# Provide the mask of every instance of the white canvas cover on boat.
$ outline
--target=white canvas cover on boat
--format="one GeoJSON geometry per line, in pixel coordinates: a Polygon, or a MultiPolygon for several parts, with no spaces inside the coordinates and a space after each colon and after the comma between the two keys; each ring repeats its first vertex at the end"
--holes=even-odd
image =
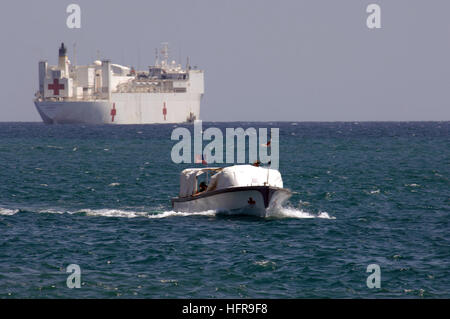
{"type": "Polygon", "coordinates": [[[192,195],[196,193],[197,189],[197,177],[202,174],[206,172],[211,171],[215,172],[218,168],[189,168],[191,169],[186,169],[181,172],[180,177],[180,191],[179,195],[180,197],[184,197],[192,195]]]}
{"type": "Polygon", "coordinates": [[[192,168],[183,170],[180,175],[180,191],[179,196],[182,197],[191,196],[197,192],[197,177],[207,172],[214,174],[209,181],[208,191],[223,189],[231,187],[254,186],[263,186],[265,185],[283,188],[283,183],[280,171],[263,167],[258,167],[251,165],[236,165],[223,168],[192,168]]]}
{"type": "Polygon", "coordinates": [[[254,186],[263,186],[265,185],[283,188],[283,181],[280,172],[277,170],[261,167],[257,167],[252,165],[234,165],[236,166],[226,167],[213,176],[212,177],[208,186],[208,191],[222,189],[231,187],[254,186]]]}

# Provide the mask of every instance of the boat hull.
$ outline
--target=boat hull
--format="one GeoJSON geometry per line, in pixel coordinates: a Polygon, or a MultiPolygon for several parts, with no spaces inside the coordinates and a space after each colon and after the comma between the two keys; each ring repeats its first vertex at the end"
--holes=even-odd
{"type": "Polygon", "coordinates": [[[200,103],[202,95],[193,93],[114,93],[110,100],[39,101],[35,100],[35,106],[45,124],[156,124],[182,123],[200,118],[200,103]]]}
{"type": "Polygon", "coordinates": [[[229,214],[249,215],[261,217],[266,217],[269,210],[273,207],[280,206],[291,196],[291,192],[287,189],[267,186],[251,186],[249,187],[236,187],[203,193],[196,196],[191,196],[183,198],[174,198],[172,201],[173,210],[181,212],[198,212],[212,210],[229,214]]]}

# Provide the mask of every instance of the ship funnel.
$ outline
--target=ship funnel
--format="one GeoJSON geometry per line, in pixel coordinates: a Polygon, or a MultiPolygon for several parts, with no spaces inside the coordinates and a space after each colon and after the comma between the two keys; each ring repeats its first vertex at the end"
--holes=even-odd
{"type": "Polygon", "coordinates": [[[59,50],[59,56],[62,57],[67,55],[67,49],[64,45],[64,43],[61,43],[61,46],[59,50]]]}
{"type": "Polygon", "coordinates": [[[64,43],[61,43],[61,48],[60,46],[59,50],[58,67],[61,72],[61,77],[69,77],[69,63],[67,55],[67,49],[64,45],[64,43]]]}

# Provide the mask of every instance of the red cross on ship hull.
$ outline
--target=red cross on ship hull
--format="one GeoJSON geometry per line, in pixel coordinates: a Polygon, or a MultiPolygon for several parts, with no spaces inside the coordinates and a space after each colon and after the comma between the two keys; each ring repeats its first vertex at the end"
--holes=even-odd
{"type": "Polygon", "coordinates": [[[59,79],[54,79],[53,82],[53,84],[49,84],[48,86],[48,90],[52,90],[54,91],[53,95],[58,95],[60,94],[60,90],[64,90],[65,88],[64,84],[59,84],[59,79]]]}
{"type": "Polygon", "coordinates": [[[166,121],[167,111],[166,102],[164,102],[163,111],[164,121],[166,121]]]}
{"type": "Polygon", "coordinates": [[[114,119],[117,113],[115,106],[115,103],[113,103],[113,108],[112,108],[110,113],[111,117],[111,122],[114,122],[114,119]]]}

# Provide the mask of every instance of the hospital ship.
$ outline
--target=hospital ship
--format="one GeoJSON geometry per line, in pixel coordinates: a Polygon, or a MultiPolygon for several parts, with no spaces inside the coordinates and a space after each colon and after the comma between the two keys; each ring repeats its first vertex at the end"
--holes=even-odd
{"type": "Polygon", "coordinates": [[[204,72],[195,67],[191,67],[188,60],[184,68],[175,62],[169,60],[168,47],[166,43],[157,53],[155,64],[142,72],[131,67],[112,63],[108,60],[96,60],[92,64],[80,66],[72,64],[68,58],[67,49],[63,42],[59,49],[58,65],[50,66],[47,61],[39,61],[39,89],[36,93],[34,103],[44,123],[51,124],[79,123],[92,124],[136,124],[179,123],[190,122],[200,119],[200,105],[204,90],[204,72]]]}

